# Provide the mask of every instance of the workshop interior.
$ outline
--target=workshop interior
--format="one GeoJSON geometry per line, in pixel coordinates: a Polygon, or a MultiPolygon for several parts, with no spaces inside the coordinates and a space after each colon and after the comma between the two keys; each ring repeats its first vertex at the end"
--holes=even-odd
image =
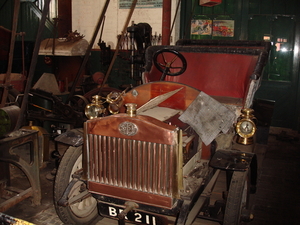
{"type": "MultiPolygon", "coordinates": [[[[82,224],[149,224],[154,225],[177,224],[231,225],[240,224],[297,224],[291,219],[275,223],[255,211],[258,207],[260,188],[265,189],[261,182],[270,147],[280,146],[281,150],[294,149],[294,160],[299,159],[300,107],[299,51],[300,43],[299,3],[295,0],[239,0],[175,0],[92,0],[88,1],[56,0],[1,0],[0,6],[0,224],[42,224],[82,224]],[[270,143],[270,137],[284,143],[285,145],[270,143]],[[40,219],[43,213],[50,213],[47,219],[40,219]]],[[[293,163],[288,163],[288,168],[299,175],[300,167],[293,163]]],[[[295,184],[300,183],[297,177],[295,184]]]]}

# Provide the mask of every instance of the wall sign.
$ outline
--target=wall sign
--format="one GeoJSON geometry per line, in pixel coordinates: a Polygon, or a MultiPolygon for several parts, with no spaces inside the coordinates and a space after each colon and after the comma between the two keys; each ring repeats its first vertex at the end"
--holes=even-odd
{"type": "Polygon", "coordinates": [[[194,19],[193,19],[191,23],[191,34],[194,35],[211,35],[212,33],[212,20],[194,19]]]}
{"type": "MultiPolygon", "coordinates": [[[[136,8],[161,8],[163,0],[138,0],[136,6],[136,8]]],[[[128,9],[130,8],[132,4],[132,0],[119,0],[119,9],[128,9]]]]}
{"type": "Polygon", "coordinates": [[[233,37],[234,35],[234,20],[213,20],[213,36],[228,37],[233,37]]]}

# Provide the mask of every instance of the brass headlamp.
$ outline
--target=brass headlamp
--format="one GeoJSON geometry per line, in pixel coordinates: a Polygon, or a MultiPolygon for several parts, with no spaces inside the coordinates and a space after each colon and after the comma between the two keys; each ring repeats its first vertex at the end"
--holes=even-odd
{"type": "Polygon", "coordinates": [[[123,103],[123,99],[122,95],[125,93],[121,92],[123,93],[114,92],[111,92],[111,93],[107,95],[106,100],[109,104],[108,109],[111,114],[115,114],[119,113],[119,111],[123,103]]]}
{"type": "Polygon", "coordinates": [[[256,131],[256,126],[254,121],[256,120],[256,119],[253,114],[254,110],[249,108],[246,108],[241,110],[241,114],[236,125],[236,130],[238,137],[237,136],[237,141],[239,144],[248,145],[253,143],[253,137],[256,131]]]}
{"type": "Polygon", "coordinates": [[[96,96],[92,96],[92,103],[88,104],[85,109],[85,115],[86,115],[88,119],[93,119],[98,117],[102,114],[105,114],[106,109],[105,108],[101,99],[101,96],[99,95],[94,95],[96,96]]]}

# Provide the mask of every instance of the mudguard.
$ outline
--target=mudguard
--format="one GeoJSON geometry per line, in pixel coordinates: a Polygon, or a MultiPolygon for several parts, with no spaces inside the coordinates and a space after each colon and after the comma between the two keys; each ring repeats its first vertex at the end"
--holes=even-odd
{"type": "Polygon", "coordinates": [[[83,144],[83,128],[75,128],[77,129],[72,129],[65,132],[55,138],[55,141],[72,146],[77,147],[83,144]]]}
{"type": "Polygon", "coordinates": [[[236,150],[218,150],[213,156],[210,162],[210,166],[216,169],[226,170],[237,171],[243,171],[247,170],[251,165],[251,170],[253,165],[255,168],[257,164],[256,160],[256,154],[252,153],[244,152],[236,150]]]}

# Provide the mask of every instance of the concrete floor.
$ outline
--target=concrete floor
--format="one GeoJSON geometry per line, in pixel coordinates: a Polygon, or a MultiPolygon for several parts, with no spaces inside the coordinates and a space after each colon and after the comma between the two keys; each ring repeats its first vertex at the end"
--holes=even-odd
{"type": "MultiPolygon", "coordinates": [[[[259,177],[257,191],[252,206],[255,219],[248,225],[293,225],[299,224],[300,218],[300,164],[300,147],[299,134],[292,132],[282,133],[282,129],[271,129],[271,133],[268,138],[268,145],[258,145],[256,150],[258,155],[259,163],[259,177]]],[[[57,216],[52,202],[53,192],[53,181],[48,180],[50,173],[55,167],[55,162],[52,158],[40,171],[40,175],[42,188],[42,204],[39,206],[32,206],[30,198],[25,200],[4,212],[3,213],[12,217],[17,218],[39,225],[44,225],[48,224],[59,225],[62,223],[57,216]]],[[[18,168],[12,167],[14,176],[13,182],[24,184],[24,179],[26,183],[26,176],[18,172],[18,168]]],[[[119,222],[106,218],[96,223],[100,225],[117,224],[119,222]]],[[[197,219],[194,224],[212,225],[217,223],[197,219]]],[[[66,146],[60,146],[60,150],[66,148],[66,146]]],[[[50,148],[53,149],[53,144],[51,141],[50,148]]]]}

